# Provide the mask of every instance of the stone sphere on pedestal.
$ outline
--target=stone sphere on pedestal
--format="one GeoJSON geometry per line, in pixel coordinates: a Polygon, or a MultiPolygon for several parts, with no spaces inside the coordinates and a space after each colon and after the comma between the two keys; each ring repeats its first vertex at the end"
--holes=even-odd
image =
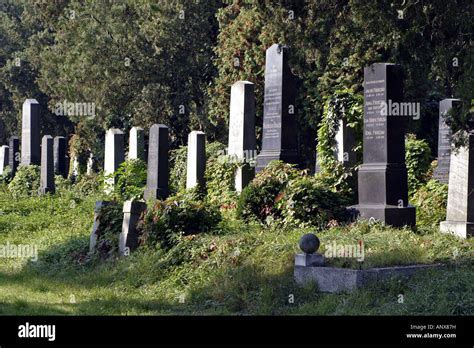
{"type": "Polygon", "coordinates": [[[311,233],[302,236],[299,242],[299,245],[302,251],[307,254],[312,254],[316,252],[319,248],[320,244],[320,242],[319,238],[315,235],[311,233]]]}

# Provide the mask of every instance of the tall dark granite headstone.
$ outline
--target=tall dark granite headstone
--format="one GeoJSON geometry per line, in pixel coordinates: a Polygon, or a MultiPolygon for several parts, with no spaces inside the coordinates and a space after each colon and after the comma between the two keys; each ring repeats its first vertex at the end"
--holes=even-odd
{"type": "Polygon", "coordinates": [[[41,143],[40,134],[40,104],[34,99],[28,99],[23,103],[22,116],[22,126],[21,149],[21,165],[40,165],[41,161],[40,156],[40,141],[41,143]]]}
{"type": "Polygon", "coordinates": [[[54,171],[56,175],[60,175],[64,177],[65,178],[67,177],[66,164],[66,153],[67,149],[66,138],[61,136],[58,136],[54,138],[54,171]]]}
{"type": "Polygon", "coordinates": [[[439,104],[439,120],[438,143],[438,163],[437,167],[434,172],[434,178],[439,182],[447,184],[449,180],[449,174],[451,151],[451,130],[449,126],[445,123],[445,117],[450,110],[457,105],[459,105],[460,101],[459,99],[442,99],[439,104]]]}
{"type": "Polygon", "coordinates": [[[440,231],[444,233],[450,233],[462,238],[473,237],[474,235],[474,138],[474,133],[468,134],[468,144],[456,150],[451,153],[448,192],[448,196],[446,220],[440,223],[440,231]]]}
{"type": "Polygon", "coordinates": [[[266,52],[265,81],[264,109],[263,124],[262,150],[257,159],[256,172],[262,171],[271,160],[281,160],[288,163],[298,163],[298,152],[297,127],[295,109],[295,79],[290,70],[288,63],[289,48],[278,44],[273,44],[266,52]]]}
{"type": "Polygon", "coordinates": [[[9,165],[13,176],[14,176],[20,163],[21,158],[19,142],[19,138],[15,136],[13,136],[9,138],[9,165]]]}
{"type": "Polygon", "coordinates": [[[40,188],[40,194],[55,193],[54,169],[53,139],[51,135],[46,135],[42,138],[41,153],[41,165],[40,188]]]}
{"type": "Polygon", "coordinates": [[[362,218],[379,220],[393,226],[415,225],[416,219],[415,208],[408,205],[407,169],[405,163],[405,143],[404,137],[408,118],[404,116],[385,116],[381,111],[383,103],[398,103],[403,101],[403,89],[402,70],[400,65],[385,63],[376,63],[364,69],[364,123],[363,146],[363,163],[358,173],[358,190],[359,204],[353,207],[362,218]]]}
{"type": "Polygon", "coordinates": [[[169,193],[168,182],[169,184],[169,150],[168,127],[161,124],[155,124],[150,128],[148,158],[147,181],[147,185],[144,193],[144,197],[146,200],[153,199],[163,199],[167,197],[169,193]]]}

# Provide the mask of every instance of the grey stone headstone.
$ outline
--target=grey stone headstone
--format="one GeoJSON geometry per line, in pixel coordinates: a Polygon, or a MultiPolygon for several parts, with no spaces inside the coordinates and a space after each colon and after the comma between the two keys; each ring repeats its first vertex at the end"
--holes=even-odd
{"type": "Polygon", "coordinates": [[[364,69],[364,112],[363,163],[358,173],[358,192],[359,204],[352,207],[361,218],[379,220],[393,226],[415,225],[416,219],[415,208],[408,205],[408,194],[407,171],[405,163],[405,133],[408,117],[404,116],[384,116],[381,111],[383,103],[403,102],[403,83],[401,65],[386,63],[376,63],[364,69]]]}
{"type": "MultiPolygon", "coordinates": [[[[106,176],[114,173],[118,168],[125,160],[124,146],[125,142],[125,135],[121,130],[117,129],[109,129],[106,134],[105,145],[104,173],[106,176]]],[[[110,192],[115,183],[113,180],[106,180],[106,192],[110,192]]]]}
{"type": "Polygon", "coordinates": [[[130,131],[129,140],[129,148],[128,159],[138,159],[145,160],[145,154],[144,150],[145,146],[144,135],[144,130],[139,127],[132,127],[130,131]]]}
{"type": "Polygon", "coordinates": [[[14,176],[20,163],[21,157],[20,149],[19,138],[15,136],[11,136],[9,140],[9,165],[13,176],[14,176]]]}
{"type": "Polygon", "coordinates": [[[255,119],[255,103],[254,84],[247,81],[239,81],[234,83],[231,89],[230,115],[229,126],[228,155],[233,157],[243,164],[236,169],[235,178],[235,188],[237,192],[241,192],[253,178],[255,174],[254,159],[254,154],[256,150],[255,119]]]}
{"type": "Polygon", "coordinates": [[[474,234],[474,195],[472,194],[474,190],[474,134],[468,134],[469,144],[451,153],[448,190],[448,197],[446,221],[440,223],[440,228],[441,232],[454,234],[462,238],[472,237],[474,234]]]}
{"type": "Polygon", "coordinates": [[[67,177],[67,168],[66,161],[67,149],[67,145],[66,138],[61,136],[56,136],[54,139],[54,171],[56,175],[60,175],[65,178],[67,177]]]}
{"type": "Polygon", "coordinates": [[[9,146],[4,145],[0,147],[0,175],[2,175],[3,174],[5,169],[9,164],[9,146]]]}
{"type": "Polygon", "coordinates": [[[206,163],[205,140],[205,133],[200,131],[192,131],[188,136],[187,163],[187,173],[186,188],[189,189],[199,186],[201,189],[205,189],[205,175],[206,163]]]}
{"type": "Polygon", "coordinates": [[[21,149],[21,165],[40,165],[41,160],[40,157],[40,106],[38,102],[34,99],[28,99],[23,103],[22,118],[22,126],[21,149]]]}
{"type": "Polygon", "coordinates": [[[272,160],[281,160],[288,163],[298,164],[298,147],[295,98],[296,92],[295,79],[288,64],[289,48],[278,44],[273,44],[266,52],[265,79],[264,107],[263,124],[262,150],[257,159],[256,173],[260,171],[272,160]]]}
{"type": "Polygon", "coordinates": [[[122,231],[120,235],[119,242],[119,251],[121,255],[126,256],[130,252],[134,250],[138,247],[138,241],[137,223],[139,219],[141,214],[145,211],[147,207],[144,202],[134,201],[125,201],[123,208],[124,217],[123,218],[122,231]]]}
{"type": "Polygon", "coordinates": [[[449,172],[451,152],[451,138],[452,136],[450,127],[445,123],[445,118],[447,114],[451,109],[457,105],[460,105],[460,99],[442,99],[439,104],[439,119],[438,142],[438,163],[437,167],[434,171],[434,178],[441,183],[447,184],[449,180],[449,172]]]}
{"type": "Polygon", "coordinates": [[[339,123],[339,127],[335,139],[336,143],[335,156],[338,161],[343,163],[344,167],[348,168],[352,168],[357,162],[356,154],[353,149],[356,143],[356,138],[354,130],[347,125],[347,121],[344,117],[339,123]]]}
{"type": "Polygon", "coordinates": [[[51,135],[46,135],[42,138],[41,155],[41,166],[40,189],[41,194],[51,193],[55,193],[54,168],[53,139],[51,135]]]}
{"type": "Polygon", "coordinates": [[[147,200],[165,199],[169,193],[169,150],[168,127],[161,124],[154,124],[150,129],[148,155],[147,180],[146,188],[144,194],[144,198],[147,200]]]}

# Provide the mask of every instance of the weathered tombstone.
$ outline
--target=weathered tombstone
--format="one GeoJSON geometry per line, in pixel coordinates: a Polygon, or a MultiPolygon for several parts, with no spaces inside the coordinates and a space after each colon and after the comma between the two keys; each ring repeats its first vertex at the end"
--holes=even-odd
{"type": "Polygon", "coordinates": [[[451,151],[451,131],[450,127],[446,124],[445,119],[448,112],[454,107],[459,104],[460,100],[458,99],[442,99],[439,104],[439,119],[438,142],[438,163],[437,167],[434,171],[434,178],[441,183],[447,184],[449,180],[449,174],[451,151]]]}
{"type": "Polygon", "coordinates": [[[168,128],[167,126],[160,124],[154,124],[150,129],[148,155],[147,180],[146,188],[144,193],[144,197],[146,200],[153,199],[153,200],[166,198],[169,193],[168,183],[169,181],[169,151],[168,128]]]}
{"type": "Polygon", "coordinates": [[[0,175],[2,175],[3,174],[5,169],[9,164],[9,146],[4,145],[0,147],[0,175]]]}
{"type": "Polygon", "coordinates": [[[376,63],[364,69],[364,123],[363,146],[363,164],[358,172],[358,190],[359,204],[353,207],[361,218],[379,220],[393,226],[416,225],[415,207],[408,206],[408,196],[407,173],[405,162],[405,146],[404,139],[406,123],[409,119],[405,116],[383,116],[382,107],[390,102],[395,103],[403,102],[403,83],[401,65],[386,63],[376,63]]]}
{"type": "Polygon", "coordinates": [[[141,214],[145,211],[147,207],[144,202],[134,201],[125,201],[123,208],[124,217],[123,218],[122,231],[119,238],[119,251],[122,256],[127,256],[129,252],[135,250],[138,246],[138,242],[137,223],[139,219],[141,214]]]}
{"type": "Polygon", "coordinates": [[[56,175],[60,175],[65,178],[67,177],[66,164],[66,157],[67,147],[66,138],[61,136],[56,136],[54,139],[54,171],[56,175]]]}
{"type": "Polygon", "coordinates": [[[200,131],[192,131],[188,136],[187,163],[187,173],[186,188],[189,189],[198,186],[202,189],[204,189],[205,185],[206,152],[205,151],[205,133],[200,131]]]}
{"type": "Polygon", "coordinates": [[[243,164],[238,167],[235,174],[235,188],[237,192],[241,192],[253,178],[255,174],[255,169],[251,162],[254,158],[250,158],[256,150],[255,121],[255,103],[254,84],[247,81],[239,81],[234,83],[231,89],[230,115],[229,126],[228,155],[233,157],[243,164]]]}
{"type": "Polygon", "coordinates": [[[348,126],[345,117],[339,121],[339,127],[335,138],[336,144],[335,155],[336,159],[340,162],[347,168],[352,168],[357,162],[356,154],[353,149],[356,143],[356,139],[354,130],[348,126]]]}
{"type": "Polygon", "coordinates": [[[13,176],[14,176],[20,163],[21,157],[19,143],[19,138],[15,136],[11,136],[9,140],[9,164],[12,175],[13,176]]]}
{"type": "Polygon", "coordinates": [[[116,204],[116,202],[106,201],[96,201],[96,203],[94,209],[94,216],[93,225],[91,233],[90,238],[89,252],[91,253],[95,252],[98,237],[97,232],[100,225],[99,216],[101,212],[102,208],[113,204],[116,204]]]}
{"type": "Polygon", "coordinates": [[[55,193],[54,169],[53,139],[51,135],[46,135],[42,138],[41,153],[41,165],[40,188],[40,194],[55,193]]]}
{"type": "Polygon", "coordinates": [[[40,155],[40,104],[34,99],[28,99],[23,103],[22,118],[22,127],[21,150],[21,165],[40,165],[41,160],[40,155]]]}
{"type": "Polygon", "coordinates": [[[257,158],[256,172],[262,171],[271,160],[281,160],[288,163],[298,164],[298,154],[297,125],[295,115],[295,80],[290,70],[288,63],[288,48],[279,44],[275,44],[266,50],[265,85],[262,148],[261,152],[257,158]]]}
{"type": "Polygon", "coordinates": [[[446,221],[441,222],[440,227],[441,232],[454,234],[462,238],[472,237],[474,234],[474,195],[472,194],[474,190],[474,133],[468,134],[468,144],[460,149],[455,150],[451,153],[449,177],[447,212],[446,221]]]}
{"type": "Polygon", "coordinates": [[[138,159],[145,160],[145,156],[144,149],[145,145],[144,136],[144,130],[139,127],[132,127],[130,131],[128,159],[138,159]]]}
{"type": "MultiPolygon", "coordinates": [[[[124,147],[124,134],[121,130],[117,129],[109,129],[106,134],[105,145],[104,174],[107,176],[113,174],[124,161],[125,160],[124,147]]],[[[113,178],[107,178],[106,181],[106,192],[110,192],[115,183],[113,178]]]]}

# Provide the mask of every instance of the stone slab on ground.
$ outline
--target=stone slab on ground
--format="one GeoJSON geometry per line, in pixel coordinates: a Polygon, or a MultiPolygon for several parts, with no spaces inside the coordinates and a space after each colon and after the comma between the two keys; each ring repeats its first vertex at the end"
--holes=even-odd
{"type": "Polygon", "coordinates": [[[356,269],[329,267],[315,267],[295,266],[294,274],[294,278],[297,284],[302,285],[312,282],[317,284],[320,291],[325,292],[334,293],[346,291],[351,291],[365,286],[373,282],[385,280],[397,277],[405,278],[411,276],[420,271],[436,268],[445,266],[442,264],[433,264],[431,265],[422,264],[418,265],[398,266],[390,267],[374,268],[358,270],[356,269]]]}

